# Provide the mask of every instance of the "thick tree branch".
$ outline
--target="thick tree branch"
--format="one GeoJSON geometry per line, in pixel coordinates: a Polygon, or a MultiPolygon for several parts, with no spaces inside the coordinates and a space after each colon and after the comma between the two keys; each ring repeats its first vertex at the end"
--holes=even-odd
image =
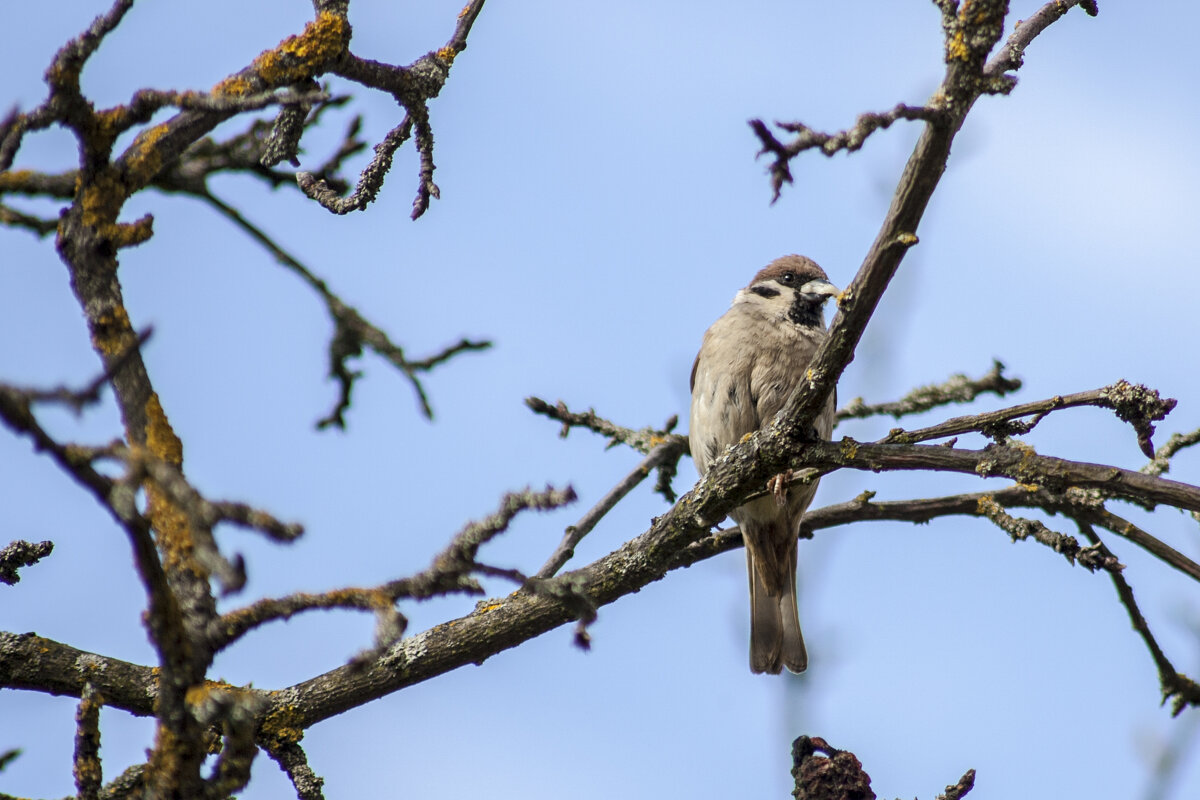
{"type": "MultiPolygon", "coordinates": [[[[970,3],[970,13],[953,14],[944,7],[946,76],[926,107],[939,113],[929,121],[905,167],[882,227],[855,278],[838,298],[838,310],[831,323],[829,335],[812,358],[805,380],[800,381],[777,418],[793,440],[803,440],[853,354],[866,326],[908,248],[916,244],[919,223],[944,170],[954,138],[977,98],[988,89],[983,71],[985,59],[1002,34],[1007,0],[980,0],[970,3]]],[[[1049,4],[1071,7],[1072,2],[1049,4]]]]}

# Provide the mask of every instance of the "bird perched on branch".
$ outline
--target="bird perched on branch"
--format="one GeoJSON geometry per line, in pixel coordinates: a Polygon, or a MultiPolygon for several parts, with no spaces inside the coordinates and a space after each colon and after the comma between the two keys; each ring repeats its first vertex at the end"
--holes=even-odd
{"type": "MultiPolygon", "coordinates": [[[[744,435],[769,426],[806,370],[816,349],[827,336],[823,316],[824,302],[839,293],[816,262],[802,256],[790,255],[775,259],[734,296],[730,309],[706,331],[691,374],[690,449],[701,476],[729,445],[736,444],[744,435]]],[[[742,530],[747,556],[751,612],[750,663],[752,672],[778,674],[784,666],[797,674],[807,668],[807,656],[799,622],[796,595],[797,539],[801,519],[816,492],[816,484],[788,487],[789,475],[777,475],[767,484],[771,494],[752,500],[730,513],[742,530]]],[[[814,424],[818,437],[829,439],[835,418],[835,392],[830,397],[814,424]]]]}

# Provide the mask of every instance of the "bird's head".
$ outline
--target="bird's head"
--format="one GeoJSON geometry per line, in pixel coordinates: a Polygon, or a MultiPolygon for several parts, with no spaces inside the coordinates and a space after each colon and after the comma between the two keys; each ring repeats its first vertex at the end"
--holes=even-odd
{"type": "Polygon", "coordinates": [[[773,261],[766,267],[758,272],[748,286],[739,292],[734,303],[746,303],[765,312],[770,316],[804,326],[823,326],[822,308],[826,300],[839,294],[840,290],[830,283],[824,270],[810,259],[797,255],[787,255],[773,261]]]}

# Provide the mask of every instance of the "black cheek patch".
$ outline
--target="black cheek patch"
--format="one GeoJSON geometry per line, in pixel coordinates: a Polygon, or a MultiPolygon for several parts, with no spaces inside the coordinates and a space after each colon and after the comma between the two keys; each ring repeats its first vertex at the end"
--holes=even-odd
{"type": "Polygon", "coordinates": [[[770,298],[779,296],[782,292],[765,286],[755,286],[750,289],[750,291],[764,298],[770,298]]]}

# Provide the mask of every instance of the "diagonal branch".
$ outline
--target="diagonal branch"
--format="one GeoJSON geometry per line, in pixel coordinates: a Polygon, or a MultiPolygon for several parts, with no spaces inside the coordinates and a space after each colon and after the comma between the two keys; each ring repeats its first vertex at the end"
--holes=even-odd
{"type": "MultiPolygon", "coordinates": [[[[1109,572],[1121,602],[1126,609],[1132,624],[1150,652],[1158,670],[1163,704],[1172,699],[1172,714],[1177,717],[1187,706],[1200,706],[1200,685],[1175,669],[1158,644],[1135,600],[1132,589],[1126,579],[1118,572],[1109,572]]],[[[1085,523],[1079,523],[1080,532],[1091,541],[1095,547],[1107,553],[1107,550],[1093,529],[1085,523]]]]}
{"type": "Polygon", "coordinates": [[[656,468],[662,468],[664,464],[677,462],[687,445],[679,436],[673,438],[655,447],[638,466],[615,486],[574,525],[568,527],[560,544],[534,576],[539,579],[551,579],[574,555],[574,549],[605,515],[656,468]]]}
{"type": "Polygon", "coordinates": [[[954,138],[979,95],[987,89],[981,80],[984,60],[1002,34],[1007,5],[1006,0],[978,0],[971,4],[971,14],[951,19],[944,10],[943,23],[946,30],[946,74],[929,105],[943,112],[928,123],[907,163],[882,226],[855,278],[838,298],[838,307],[827,337],[813,357],[805,380],[801,380],[776,418],[778,424],[786,420],[786,430],[779,431],[794,441],[803,441],[854,352],[869,320],[908,248],[916,244],[919,223],[944,170],[954,138]]]}
{"type": "Polygon", "coordinates": [[[333,426],[345,429],[345,413],[350,407],[353,387],[360,374],[350,369],[345,362],[361,355],[364,346],[370,348],[402,372],[412,385],[424,416],[431,419],[433,411],[419,375],[428,372],[460,353],[487,350],[493,345],[490,341],[464,339],[425,359],[410,360],[402,348],[395,344],[385,332],[367,320],[353,307],[343,301],[318,277],[237,210],[204,189],[201,197],[270,252],[278,262],[294,272],[320,295],[334,324],[335,330],[329,345],[330,376],[338,380],[340,391],[334,409],[317,423],[318,428],[333,426]]]}

